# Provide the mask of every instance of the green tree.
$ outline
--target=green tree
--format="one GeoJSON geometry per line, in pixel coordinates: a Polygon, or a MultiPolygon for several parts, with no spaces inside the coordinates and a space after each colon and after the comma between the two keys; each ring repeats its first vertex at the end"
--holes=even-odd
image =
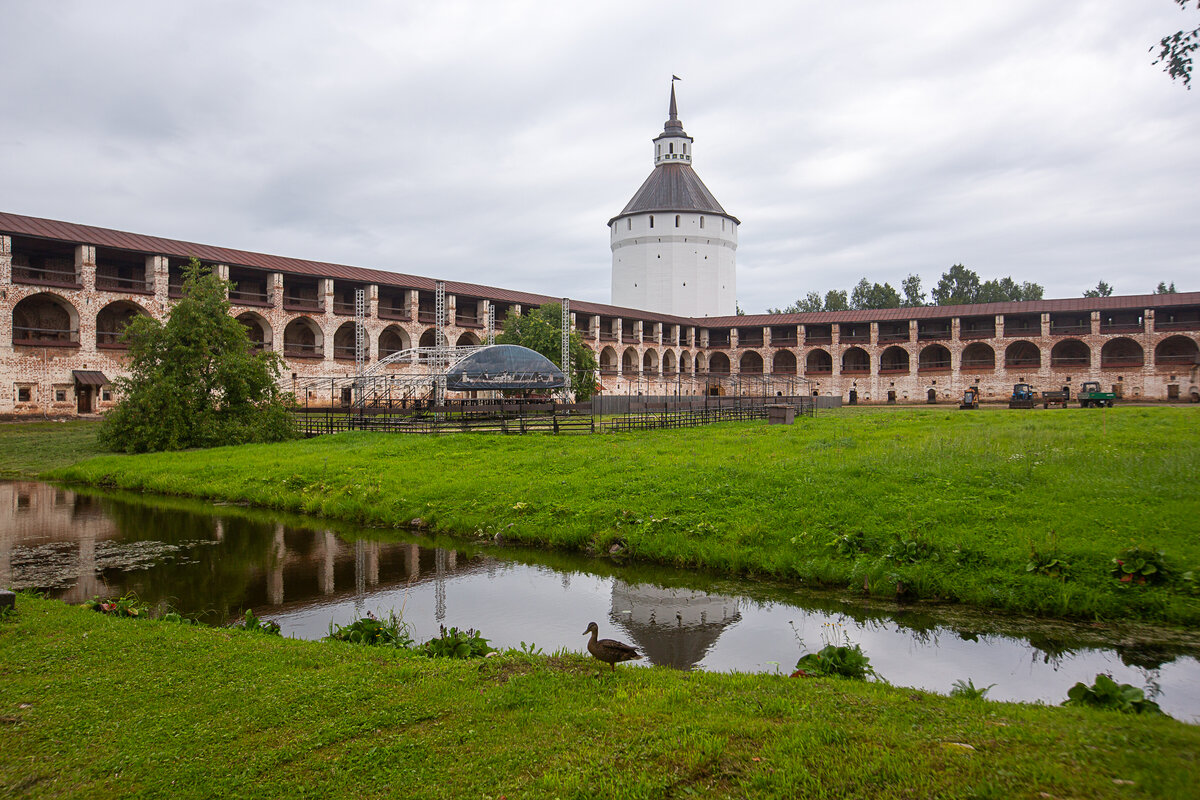
{"type": "MultiPolygon", "coordinates": [[[[521,345],[542,354],[561,368],[562,308],[560,303],[549,303],[524,314],[511,315],[505,319],[502,332],[496,337],[497,343],[521,345]]],[[[579,331],[571,331],[569,347],[572,365],[570,380],[575,399],[582,402],[590,399],[595,392],[597,363],[594,353],[584,345],[579,331]]]]}
{"type": "MultiPolygon", "coordinates": [[[[1189,91],[1193,64],[1192,54],[1200,47],[1200,26],[1188,31],[1182,30],[1162,38],[1159,44],[1159,53],[1153,65],[1163,64],[1163,70],[1174,80],[1179,78],[1189,91]]],[[[1173,0],[1186,11],[1190,3],[1194,3],[1197,9],[1200,10],[1200,0],[1173,0]]],[[[1151,47],[1151,53],[1155,48],[1151,47]]]]}
{"type": "Polygon", "coordinates": [[[1153,294],[1176,294],[1177,292],[1174,282],[1170,282],[1169,286],[1166,282],[1159,282],[1153,294]]]}
{"type": "Polygon", "coordinates": [[[800,298],[785,308],[768,308],[766,313],[771,314],[788,314],[808,312],[819,312],[824,310],[824,303],[819,293],[811,290],[804,298],[800,298]]]}
{"type": "Polygon", "coordinates": [[[1083,294],[1084,297],[1090,298],[1107,297],[1112,295],[1113,290],[1111,286],[1101,279],[1094,289],[1086,290],[1083,294]]]}
{"type": "Polygon", "coordinates": [[[228,283],[205,269],[193,258],[184,271],[183,296],[171,310],[165,323],[148,316],[137,317],[126,328],[122,338],[129,346],[129,376],[113,381],[121,401],[107,414],[100,433],[101,443],[109,449],[131,453],[280,440],[297,435],[289,408],[290,396],[283,395],[276,384],[283,362],[275,352],[253,353],[245,328],[229,314],[228,283]]]}
{"type": "Polygon", "coordinates": [[[925,296],[922,286],[922,279],[917,275],[911,274],[902,281],[902,289],[904,293],[904,298],[902,302],[902,307],[920,307],[925,305],[925,296]]]}
{"type": "Polygon", "coordinates": [[[980,288],[980,279],[978,274],[961,264],[955,264],[947,272],[943,274],[937,285],[931,290],[931,296],[934,304],[940,306],[964,304],[977,302],[980,288]]]}
{"type": "Polygon", "coordinates": [[[882,284],[872,283],[865,276],[853,289],[850,296],[850,306],[854,309],[874,309],[897,308],[901,306],[901,299],[899,293],[887,283],[882,284]]]}
{"type": "Polygon", "coordinates": [[[850,309],[846,290],[830,290],[825,294],[824,307],[824,311],[845,311],[850,309]]]}

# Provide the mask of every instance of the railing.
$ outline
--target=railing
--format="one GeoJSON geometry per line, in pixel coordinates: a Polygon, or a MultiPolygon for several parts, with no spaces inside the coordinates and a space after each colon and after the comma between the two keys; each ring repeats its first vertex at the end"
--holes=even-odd
{"type": "Polygon", "coordinates": [[[738,339],[738,347],[760,348],[764,346],[764,342],[763,338],[759,337],[758,338],[738,339]]]}
{"type": "Polygon", "coordinates": [[[870,334],[849,333],[840,335],[839,340],[842,343],[869,343],[870,339],[870,334]]]}
{"type": "Polygon", "coordinates": [[[601,375],[608,376],[615,376],[619,374],[617,368],[614,366],[610,367],[602,366],[599,371],[601,375]]]}
{"type": "Polygon", "coordinates": [[[285,341],[284,346],[284,356],[290,358],[324,358],[323,347],[315,344],[305,344],[285,341]]]}
{"type": "Polygon", "coordinates": [[[123,332],[113,331],[99,331],[98,329],[96,336],[98,348],[109,349],[128,349],[129,345],[121,340],[123,332]]]}
{"type": "Polygon", "coordinates": [[[42,346],[62,346],[66,347],[79,345],[79,333],[75,330],[37,328],[13,325],[13,346],[25,345],[42,346]]]}
{"type": "Polygon", "coordinates": [[[832,365],[811,365],[806,367],[806,371],[805,374],[816,375],[832,375],[832,365]]]}
{"type": "Polygon", "coordinates": [[[793,347],[798,346],[798,340],[796,336],[788,337],[779,337],[771,336],[771,345],[777,347],[793,347]]]}
{"type": "Polygon", "coordinates": [[[910,342],[911,338],[910,332],[905,331],[903,332],[891,332],[887,333],[881,332],[878,338],[878,343],[910,342]]]}
{"type": "Polygon", "coordinates": [[[796,366],[785,367],[779,366],[773,366],[771,373],[777,375],[797,375],[797,370],[796,366]]]}
{"type": "Polygon", "coordinates": [[[862,375],[870,373],[870,365],[843,365],[840,373],[847,375],[862,375]]]}
{"type": "Polygon", "coordinates": [[[813,335],[805,335],[805,345],[832,345],[832,335],[825,336],[813,335]]]}
{"type": "Polygon", "coordinates": [[[1101,361],[1101,368],[1105,369],[1125,367],[1140,367],[1144,365],[1144,358],[1135,356],[1111,356],[1106,358],[1102,354],[1101,361]]]}
{"type": "Polygon", "coordinates": [[[1050,335],[1085,335],[1090,334],[1091,330],[1090,324],[1084,325],[1074,324],[1076,325],[1056,325],[1052,323],[1050,327],[1050,335]]]}
{"type": "Polygon", "coordinates": [[[1023,337],[1036,337],[1041,335],[1041,326],[1012,326],[1005,324],[1003,336],[1006,338],[1023,337]]]}
{"type": "Polygon", "coordinates": [[[460,327],[481,327],[482,324],[477,316],[465,314],[455,314],[455,324],[460,327]]]}
{"type": "Polygon", "coordinates": [[[419,323],[436,324],[436,310],[429,310],[419,309],[417,315],[417,320],[419,323]]]}
{"type": "Polygon", "coordinates": [[[977,339],[994,338],[995,334],[995,327],[988,328],[970,328],[960,329],[960,333],[959,338],[963,340],[968,339],[977,339]]]}
{"type": "Polygon", "coordinates": [[[324,311],[324,305],[322,301],[312,298],[304,298],[285,295],[283,299],[283,306],[284,310],[293,311],[324,311]]]}
{"type": "Polygon", "coordinates": [[[941,340],[950,339],[952,335],[952,330],[948,328],[947,329],[925,330],[918,330],[917,338],[922,341],[931,340],[941,340]]]}
{"type": "Polygon", "coordinates": [[[168,297],[175,299],[179,298],[183,296],[183,283],[181,279],[179,282],[170,282],[168,285],[168,297]]]}
{"type": "Polygon", "coordinates": [[[707,346],[714,349],[729,349],[731,345],[729,340],[719,341],[714,341],[716,342],[710,340],[709,344],[707,346]]]}
{"type": "MultiPolygon", "coordinates": [[[[355,316],[357,312],[356,306],[353,301],[348,302],[335,300],[332,304],[332,310],[335,315],[350,316],[355,316]]],[[[369,315],[369,311],[366,313],[369,315]]]]}
{"type": "Polygon", "coordinates": [[[1100,326],[1100,333],[1140,333],[1144,332],[1144,324],[1140,323],[1114,323],[1108,324],[1102,323],[1100,326]]]}
{"type": "Polygon", "coordinates": [[[1189,320],[1161,321],[1156,319],[1154,325],[1155,330],[1173,330],[1188,329],[1196,327],[1200,327],[1200,318],[1189,320]]]}
{"type": "Polygon", "coordinates": [[[606,341],[611,342],[616,341],[616,335],[610,332],[601,331],[598,337],[600,341],[606,341]]]}
{"type": "Polygon", "coordinates": [[[918,372],[946,372],[951,370],[951,364],[948,362],[937,362],[918,363],[918,372]]]}
{"type": "Polygon", "coordinates": [[[758,365],[756,366],[739,369],[739,373],[745,375],[759,375],[763,374],[763,365],[758,365]]]}
{"type": "Polygon", "coordinates": [[[1039,368],[1041,363],[1039,358],[1005,358],[1005,368],[1039,368]]]}
{"type": "Polygon", "coordinates": [[[153,293],[151,285],[144,277],[138,278],[126,278],[119,275],[105,274],[98,271],[96,275],[96,290],[129,292],[142,294],[153,293]]]}
{"type": "Polygon", "coordinates": [[[399,321],[410,321],[411,317],[407,309],[403,308],[380,306],[378,309],[378,315],[380,319],[385,319],[399,321]]]}
{"type": "Polygon", "coordinates": [[[1091,361],[1090,356],[1058,357],[1051,356],[1051,368],[1069,368],[1086,367],[1090,366],[1091,361]]]}
{"type": "MultiPolygon", "coordinates": [[[[356,360],[357,354],[357,350],[355,346],[343,346],[335,345],[333,349],[333,358],[336,360],[348,360],[352,361],[356,360]]],[[[364,352],[364,359],[369,361],[369,356],[364,352]]]]}
{"type": "Polygon", "coordinates": [[[1200,363],[1200,354],[1193,353],[1189,354],[1180,354],[1158,355],[1155,358],[1156,365],[1164,366],[1171,365],[1192,365],[1200,363]]]}
{"type": "Polygon", "coordinates": [[[234,304],[268,307],[271,305],[270,299],[267,292],[257,292],[239,289],[229,291],[229,301],[234,304]]]}
{"type": "Polygon", "coordinates": [[[963,359],[962,364],[962,371],[974,371],[995,370],[995,358],[991,359],[963,359]]]}
{"type": "Polygon", "coordinates": [[[911,368],[909,364],[898,365],[894,364],[880,366],[879,374],[911,374],[911,368]]]}
{"type": "Polygon", "coordinates": [[[24,283],[74,288],[82,287],[80,274],[75,270],[62,270],[12,265],[12,279],[14,283],[24,283]]]}
{"type": "Polygon", "coordinates": [[[634,344],[638,342],[636,335],[622,333],[619,341],[623,344],[634,344]]]}

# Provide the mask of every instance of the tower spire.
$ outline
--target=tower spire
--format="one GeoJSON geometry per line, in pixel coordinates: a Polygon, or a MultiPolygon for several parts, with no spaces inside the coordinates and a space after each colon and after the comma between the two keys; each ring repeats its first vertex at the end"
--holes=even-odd
{"type": "Polygon", "coordinates": [[[672,75],[669,108],[669,118],[664,126],[664,132],[673,132],[677,131],[682,132],[682,125],[678,118],[677,104],[674,83],[677,80],[681,80],[676,76],[672,75]]]}

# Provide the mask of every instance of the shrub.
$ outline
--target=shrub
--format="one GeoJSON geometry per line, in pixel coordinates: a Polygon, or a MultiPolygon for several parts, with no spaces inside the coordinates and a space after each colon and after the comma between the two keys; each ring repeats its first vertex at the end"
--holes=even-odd
{"type": "Polygon", "coordinates": [[[877,677],[860,645],[841,645],[829,644],[816,653],[809,653],[798,659],[793,677],[810,675],[815,676],[837,676],[862,680],[868,677],[877,677]]]}
{"type": "Polygon", "coordinates": [[[390,612],[386,620],[377,618],[370,611],[366,616],[344,626],[331,625],[330,634],[326,639],[370,646],[387,646],[407,649],[412,647],[413,641],[409,633],[408,626],[394,612],[390,612]]]}
{"type": "Polygon", "coordinates": [[[261,618],[256,616],[251,609],[247,609],[244,614],[243,619],[233,623],[230,627],[269,635],[280,636],[281,632],[280,625],[274,621],[266,621],[261,618]]]}
{"type": "Polygon", "coordinates": [[[1162,582],[1167,576],[1167,568],[1163,552],[1137,546],[1128,548],[1112,559],[1111,574],[1123,583],[1134,583],[1141,584],[1162,582]]]}
{"type": "Polygon", "coordinates": [[[430,657],[439,657],[465,659],[485,656],[492,652],[487,640],[481,637],[480,633],[472,629],[461,631],[454,627],[447,629],[444,625],[440,626],[440,636],[432,639],[425,643],[422,647],[424,654],[430,657]]]}
{"type": "Polygon", "coordinates": [[[1079,681],[1068,691],[1068,699],[1061,704],[1065,706],[1085,706],[1119,711],[1123,713],[1141,713],[1162,714],[1161,709],[1157,704],[1145,697],[1143,690],[1128,684],[1118,684],[1108,675],[1099,673],[1091,687],[1079,681]]]}

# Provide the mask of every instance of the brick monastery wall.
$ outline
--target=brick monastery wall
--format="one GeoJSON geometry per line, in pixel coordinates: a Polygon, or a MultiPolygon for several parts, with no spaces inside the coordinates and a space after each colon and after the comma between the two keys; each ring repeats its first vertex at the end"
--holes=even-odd
{"type": "MultiPolygon", "coordinates": [[[[1164,308],[1146,308],[1144,298],[1129,298],[1129,304],[1083,313],[1075,324],[1062,326],[1052,312],[1037,312],[1038,303],[1016,304],[1017,311],[995,315],[990,335],[965,329],[953,306],[945,309],[945,329],[926,330],[918,319],[888,322],[808,324],[733,325],[704,320],[688,326],[654,321],[642,312],[612,308],[610,315],[575,313],[571,319],[601,363],[597,382],[609,393],[655,395],[815,393],[864,403],[958,401],[965,387],[980,386],[984,400],[1006,400],[1015,382],[1028,382],[1040,391],[1096,380],[1130,400],[1200,400],[1200,370],[1195,353],[1200,347],[1200,295],[1186,306],[1172,306],[1170,322],[1163,319],[1164,308]],[[1005,320],[1024,319],[1021,335],[1006,335],[1005,320]],[[1037,349],[1031,357],[1009,352],[1021,341],[1037,349]],[[994,368],[978,357],[982,345],[994,355],[994,368]],[[1121,325],[1106,322],[1115,313],[1125,317],[1121,325]]],[[[0,234],[0,416],[72,416],[80,412],[83,393],[91,411],[103,411],[113,403],[110,391],[76,384],[75,371],[99,371],[110,380],[125,373],[125,353],[111,330],[98,332],[97,318],[119,307],[164,318],[172,302],[168,257],[145,253],[145,281],[125,290],[97,285],[96,246],[61,241],[74,249],[74,278],[48,281],[15,274],[12,237],[0,234]],[[60,325],[53,319],[67,319],[70,330],[47,334],[41,325],[60,325]]],[[[233,315],[254,314],[262,328],[265,344],[286,358],[285,389],[306,378],[353,376],[353,309],[335,301],[335,278],[316,277],[316,292],[302,312],[283,293],[287,274],[258,270],[268,290],[260,300],[233,301],[233,315]],[[303,338],[291,345],[284,331],[296,324],[309,327],[313,342],[307,353],[303,338]],[[333,346],[340,328],[350,348],[333,346]]],[[[380,309],[380,284],[368,284],[365,328],[371,363],[380,357],[382,335],[397,335],[404,348],[430,341],[435,328],[431,310],[421,306],[417,288],[401,288],[403,304],[380,309]]],[[[480,343],[489,303],[519,314],[522,306],[488,297],[463,299],[464,313],[459,315],[459,297],[447,295],[448,343],[480,343]]],[[[221,276],[229,278],[229,265],[216,265],[221,276]]]]}

